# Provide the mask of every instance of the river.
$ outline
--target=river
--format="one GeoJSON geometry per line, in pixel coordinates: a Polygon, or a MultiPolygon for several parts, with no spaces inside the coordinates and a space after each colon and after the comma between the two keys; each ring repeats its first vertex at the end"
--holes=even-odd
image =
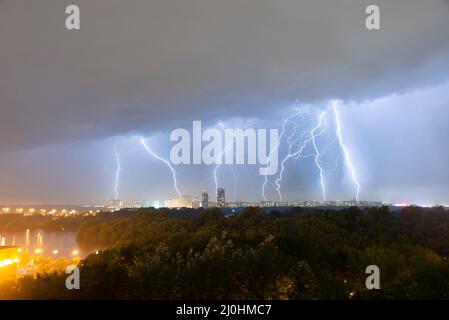
{"type": "Polygon", "coordinates": [[[9,246],[13,245],[20,246],[25,252],[37,254],[41,254],[44,256],[50,256],[54,258],[58,258],[62,257],[69,258],[76,256],[83,258],[90,254],[92,252],[84,252],[79,249],[76,240],[76,232],[70,231],[53,231],[33,230],[29,230],[27,235],[27,231],[11,233],[13,232],[6,232],[0,233],[0,245],[4,245],[9,246]]]}

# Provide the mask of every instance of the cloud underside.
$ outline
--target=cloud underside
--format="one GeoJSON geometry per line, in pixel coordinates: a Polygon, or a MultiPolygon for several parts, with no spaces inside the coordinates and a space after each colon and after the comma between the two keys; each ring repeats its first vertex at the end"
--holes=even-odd
{"type": "Polygon", "coordinates": [[[411,89],[437,84],[445,80],[449,69],[449,5],[447,0],[422,1],[418,0],[370,1],[381,6],[381,31],[367,31],[364,24],[366,2],[357,0],[341,0],[338,6],[323,0],[226,0],[109,1],[105,2],[81,0],[77,2],[81,10],[81,31],[65,31],[65,4],[60,1],[5,0],[0,3],[0,150],[8,150],[76,139],[90,139],[136,132],[148,133],[177,126],[184,121],[200,120],[204,121],[236,117],[266,117],[296,100],[308,103],[318,103],[331,98],[360,101],[411,89]]]}

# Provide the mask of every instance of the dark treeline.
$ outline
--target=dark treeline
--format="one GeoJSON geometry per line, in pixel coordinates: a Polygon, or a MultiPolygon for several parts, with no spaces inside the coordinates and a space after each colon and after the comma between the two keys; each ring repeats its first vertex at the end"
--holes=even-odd
{"type": "Polygon", "coordinates": [[[83,221],[78,233],[78,243],[84,247],[110,247],[96,255],[91,255],[80,264],[81,290],[68,291],[65,287],[66,274],[41,275],[37,279],[23,278],[11,290],[14,297],[40,299],[67,298],[86,299],[251,299],[449,299],[449,214],[442,208],[423,209],[410,207],[393,213],[385,207],[364,209],[350,208],[338,211],[295,208],[282,212],[263,213],[260,208],[247,208],[237,215],[225,218],[219,209],[178,211],[145,209],[122,218],[100,218],[83,221]],[[380,267],[381,290],[366,290],[365,285],[367,265],[376,265],[380,267]]]}

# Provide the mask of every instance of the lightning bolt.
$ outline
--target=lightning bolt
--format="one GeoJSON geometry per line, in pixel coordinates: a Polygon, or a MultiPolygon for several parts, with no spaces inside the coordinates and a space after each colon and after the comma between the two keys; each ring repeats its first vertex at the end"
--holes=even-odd
{"type": "Polygon", "coordinates": [[[327,130],[327,124],[325,129],[319,132],[319,134],[315,134],[316,130],[317,130],[322,127],[323,117],[326,111],[322,111],[319,116],[319,121],[317,126],[313,128],[311,132],[312,142],[315,152],[315,158],[314,158],[316,166],[318,167],[320,175],[320,183],[322,191],[322,195],[323,201],[326,201],[326,189],[324,179],[324,172],[323,168],[320,163],[320,153],[317,146],[316,141],[316,137],[320,135],[327,130]]]}
{"type": "Polygon", "coordinates": [[[181,199],[182,195],[178,188],[177,183],[176,171],[174,169],[171,165],[170,162],[163,158],[153,152],[147,144],[144,137],[140,137],[140,142],[147,152],[151,155],[158,160],[159,160],[166,164],[171,171],[174,185],[174,188],[181,199]]]}
{"type": "Polygon", "coordinates": [[[288,153],[281,162],[281,168],[280,173],[278,179],[275,180],[276,190],[279,196],[279,200],[282,201],[283,199],[282,194],[280,190],[281,186],[280,183],[282,180],[283,174],[285,169],[285,165],[288,160],[292,157],[293,157],[292,151],[294,144],[295,141],[292,141],[292,139],[296,133],[297,125],[295,122],[294,125],[291,135],[288,137],[287,142],[289,145],[288,149],[288,153]]]}
{"type": "MultiPolygon", "coordinates": [[[[309,137],[305,140],[303,142],[296,151],[292,153],[293,142],[289,141],[289,152],[284,158],[281,163],[281,169],[278,178],[275,182],[277,193],[278,191],[279,200],[282,201],[283,197],[281,191],[281,183],[285,169],[286,163],[289,160],[293,158],[296,160],[300,157],[304,157],[303,153],[307,146],[311,143],[314,145],[315,155],[315,162],[320,172],[320,184],[322,188],[323,198],[324,200],[326,191],[324,183],[323,169],[319,162],[320,153],[317,147],[315,139],[327,130],[327,124],[325,129],[323,129],[318,132],[316,131],[321,128],[325,111],[322,111],[319,116],[317,125],[308,133],[309,137]]],[[[290,140],[296,132],[296,125],[295,130],[288,140],[290,140]]]]}
{"type": "MultiPolygon", "coordinates": [[[[270,151],[268,158],[267,165],[270,163],[274,150],[279,147],[280,143],[281,142],[286,130],[286,124],[290,122],[295,117],[301,114],[303,110],[298,110],[298,111],[283,120],[281,133],[278,138],[278,140],[276,144],[270,151]]],[[[265,170],[264,178],[264,182],[262,186],[262,194],[265,202],[266,200],[267,202],[266,191],[265,193],[266,186],[268,183],[268,177],[265,170]]]]}
{"type": "MultiPolygon", "coordinates": [[[[227,144],[222,150],[220,154],[215,158],[215,162],[217,163],[213,171],[213,175],[215,184],[215,193],[218,188],[218,177],[217,173],[222,164],[222,160],[224,155],[226,151],[229,147],[229,144],[227,144]]],[[[220,122],[219,125],[223,131],[226,128],[224,124],[220,122]]]]}
{"type": "Polygon", "coordinates": [[[226,145],[224,149],[222,151],[219,156],[217,156],[216,160],[217,164],[214,169],[213,171],[215,186],[215,190],[219,189],[218,188],[218,178],[217,173],[219,168],[221,167],[222,163],[222,158],[229,146],[230,145],[226,145]]]}
{"type": "Polygon", "coordinates": [[[355,200],[358,201],[359,197],[360,189],[360,185],[357,179],[357,178],[354,167],[352,163],[350,155],[348,150],[346,146],[343,141],[341,130],[341,123],[339,111],[337,106],[338,102],[336,99],[332,104],[333,111],[334,111],[336,127],[336,132],[341,150],[343,151],[343,154],[346,166],[348,168],[351,178],[353,182],[356,187],[356,191],[355,200]]]}
{"type": "Polygon", "coordinates": [[[119,183],[121,168],[120,155],[120,151],[119,153],[116,147],[116,144],[114,144],[113,149],[115,155],[116,161],[115,181],[115,187],[114,185],[115,195],[115,200],[118,200],[119,198],[119,183]]]}

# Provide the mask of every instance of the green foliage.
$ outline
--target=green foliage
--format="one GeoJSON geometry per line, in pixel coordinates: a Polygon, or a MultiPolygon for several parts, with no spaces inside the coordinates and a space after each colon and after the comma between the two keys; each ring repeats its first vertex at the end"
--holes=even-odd
{"type": "Polygon", "coordinates": [[[392,299],[449,299],[449,216],[442,208],[422,209],[414,207],[391,213],[387,208],[372,208],[365,210],[351,208],[338,211],[294,208],[285,212],[264,213],[260,208],[247,208],[237,215],[225,218],[219,209],[178,211],[146,209],[129,216],[106,217],[83,221],[78,233],[78,243],[85,248],[109,247],[97,255],[91,255],[81,263],[81,290],[70,292],[60,283],[66,275],[58,272],[36,279],[21,279],[13,290],[15,295],[25,298],[126,299],[392,299]],[[381,271],[381,290],[366,290],[365,285],[365,267],[373,264],[379,266],[381,271]]]}

